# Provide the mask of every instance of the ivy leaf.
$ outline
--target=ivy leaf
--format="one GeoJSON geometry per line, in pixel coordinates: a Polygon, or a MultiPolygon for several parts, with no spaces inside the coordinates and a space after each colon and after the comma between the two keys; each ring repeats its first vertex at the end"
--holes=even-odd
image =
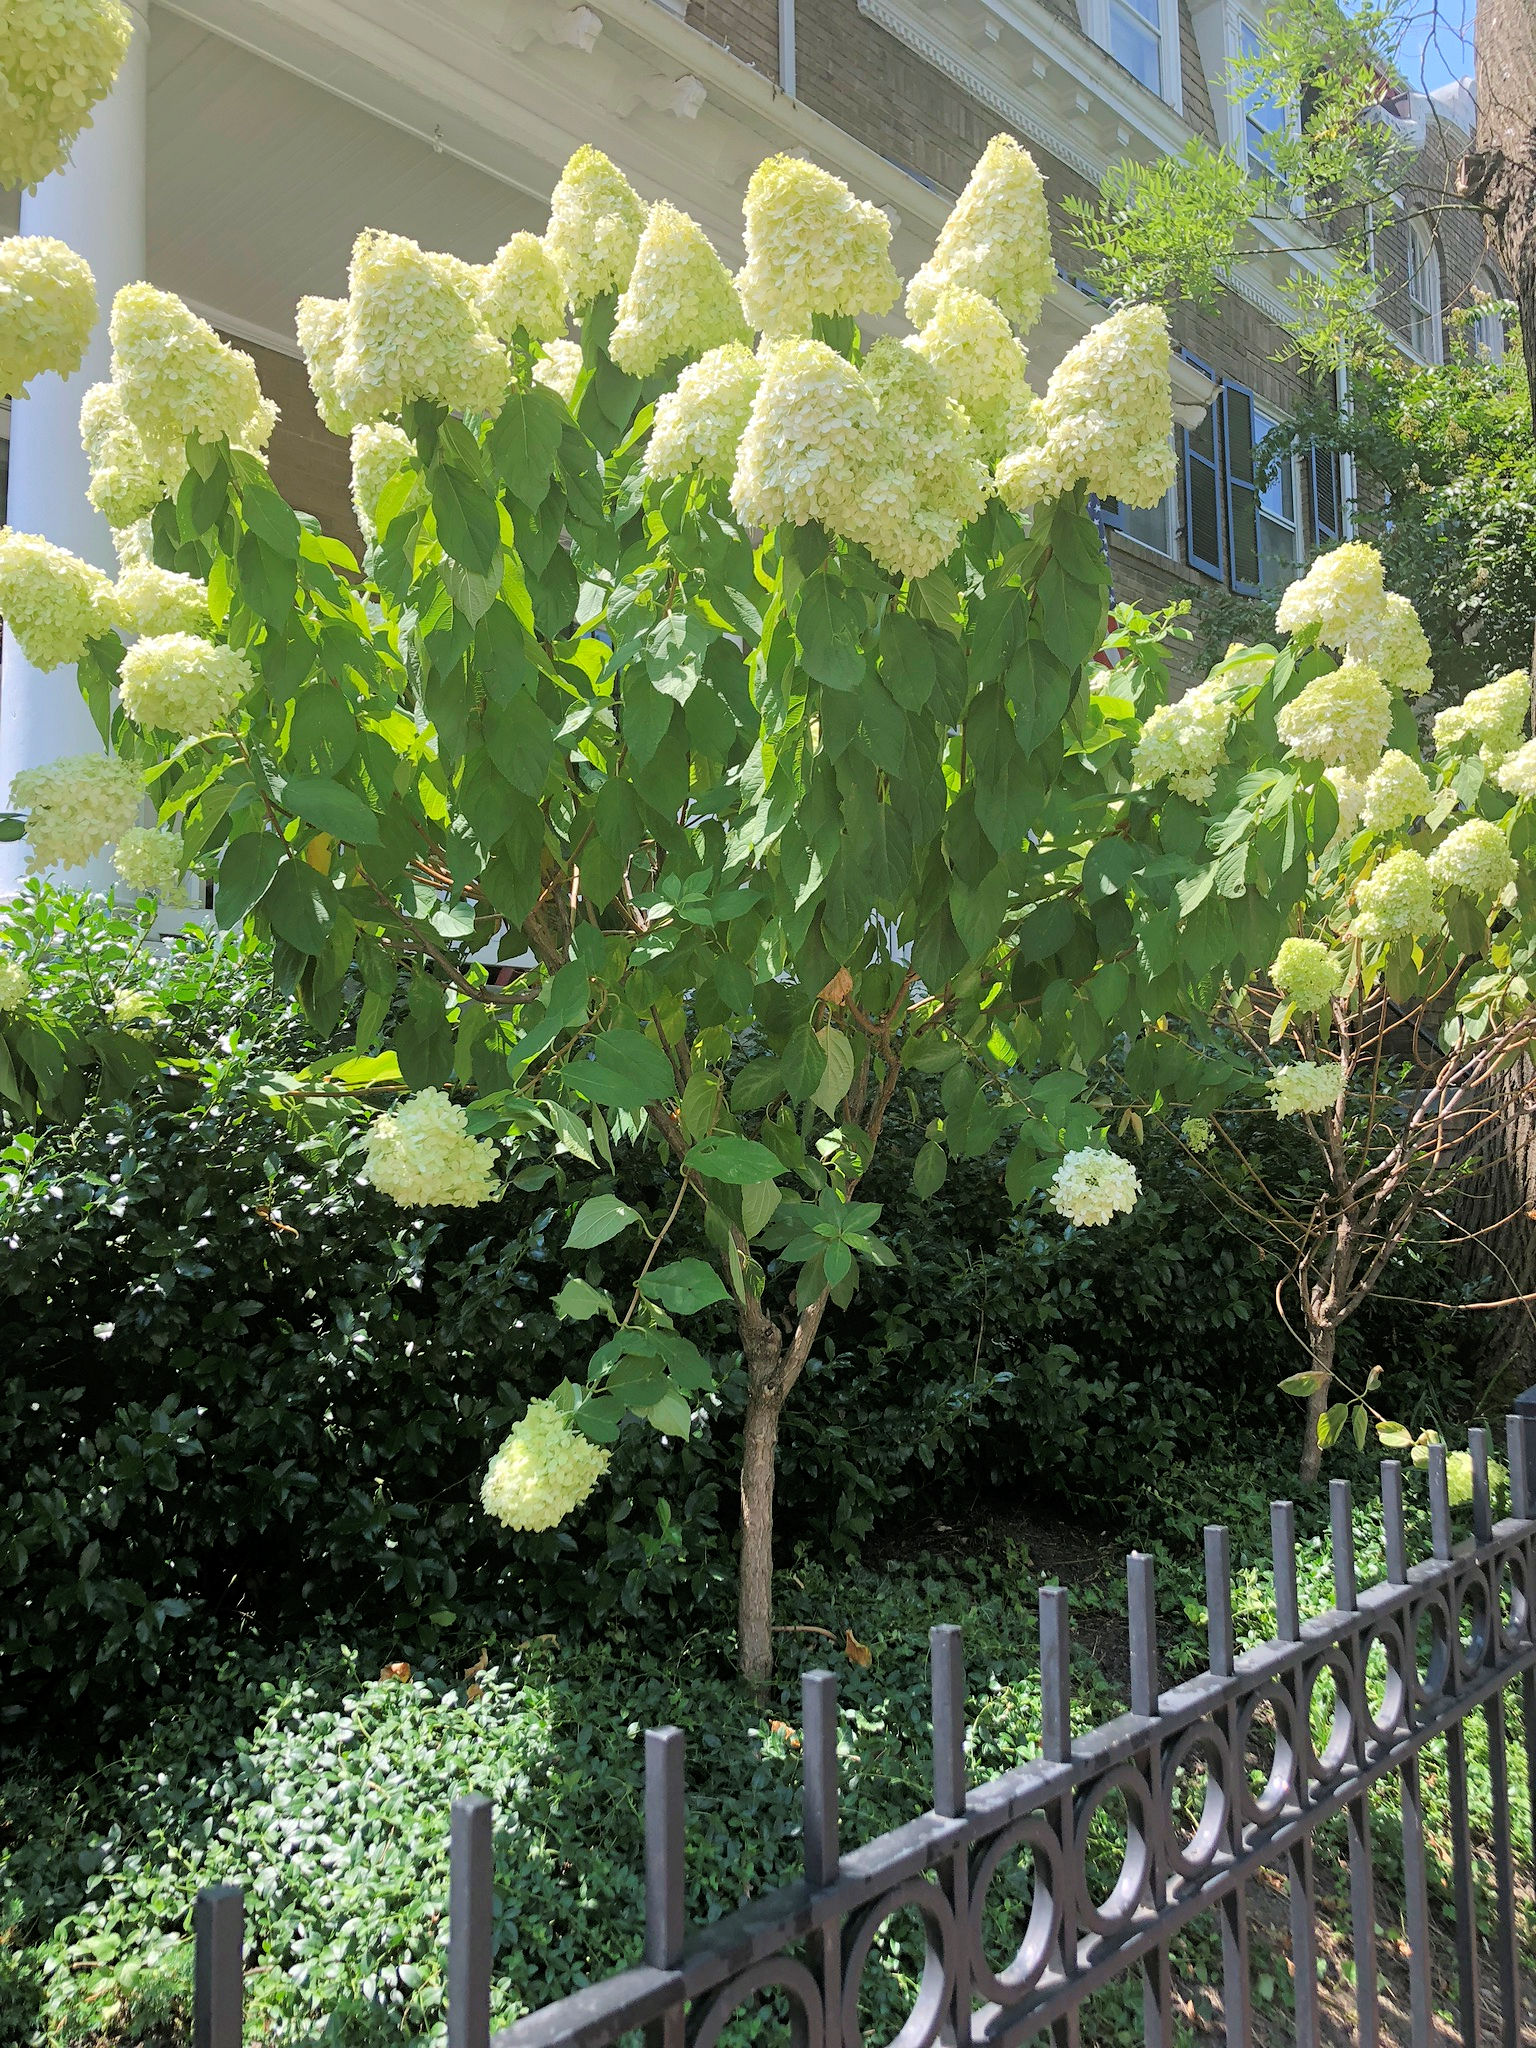
{"type": "Polygon", "coordinates": [[[612,1194],[605,1194],[587,1199],[577,1212],[565,1244],[569,1249],[591,1249],[608,1242],[641,1218],[635,1210],[612,1194]]]}

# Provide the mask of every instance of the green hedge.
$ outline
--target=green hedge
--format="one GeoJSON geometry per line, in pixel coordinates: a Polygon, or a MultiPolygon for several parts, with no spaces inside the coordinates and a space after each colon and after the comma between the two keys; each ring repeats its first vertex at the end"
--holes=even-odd
{"type": "MultiPolygon", "coordinates": [[[[27,1726],[41,1702],[84,1694],[107,1727],[195,1640],[303,1631],[322,1613],[394,1630],[408,1648],[453,1644],[489,1612],[522,1629],[729,1610],[742,1375],[729,1372],[689,1444],[628,1430],[588,1510],[558,1532],[511,1537],[480,1512],[476,1493],[486,1457],[530,1397],[579,1367],[595,1326],[558,1323],[550,1306],[570,1268],[623,1285],[615,1250],[566,1255],[547,1195],[510,1192],[493,1210],[412,1219],[363,1186],[343,1142],[324,1132],[298,1144],[248,1091],[223,1104],[176,1110],[157,1099],[99,1110],[49,1145],[6,1212],[0,1291],[0,1711],[27,1726]]],[[[959,1165],[926,1205],[909,1191],[924,1105],[915,1119],[897,1118],[872,1184],[898,1257],[836,1317],[786,1415],[781,1484],[781,1558],[798,1542],[853,1552],[878,1520],[917,1503],[949,1519],[974,1507],[1107,1516],[1216,1444],[1260,1455],[1299,1429],[1298,1409],[1273,1391],[1294,1361],[1269,1307],[1277,1263],[1155,1138],[1142,1161],[1148,1191],[1131,1219],[1094,1234],[1011,1213],[992,1160],[959,1165]]],[[[1388,1366],[1390,1392],[1411,1417],[1463,1420],[1466,1401],[1446,1320],[1379,1309],[1350,1333],[1354,1355],[1388,1366]]],[[[624,1182],[630,1200],[648,1203],[644,1156],[624,1182]]],[[[722,1318],[707,1337],[728,1361],[733,1333],[722,1318]]]]}

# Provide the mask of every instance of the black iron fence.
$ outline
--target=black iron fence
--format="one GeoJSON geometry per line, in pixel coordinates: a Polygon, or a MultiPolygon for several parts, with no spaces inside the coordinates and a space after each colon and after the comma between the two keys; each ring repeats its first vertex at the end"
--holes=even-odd
{"type": "MultiPolygon", "coordinates": [[[[845,1853],[839,1838],[835,1679],[823,1670],[803,1678],[803,1878],[691,1933],[684,1918],[684,1736],[672,1727],[646,1735],[644,1962],[544,2007],[494,2035],[493,2048],[606,2048],[642,2028],[649,2048],[714,2048],[729,2020],[766,1998],[787,2014],[792,2048],[864,2048],[860,1994],[878,1935],[893,1915],[916,1909],[926,1940],[919,1989],[892,2048],[1010,2048],[1048,2030],[1059,2045],[1079,2042],[1085,2002],[1118,1979],[1139,1980],[1147,2048],[1174,2040],[1172,1941],[1201,1915],[1220,1921],[1222,2018],[1229,2043],[1251,2041],[1250,1893],[1261,1872],[1280,1872],[1288,1890],[1296,2040],[1320,2038],[1314,1845],[1322,1822],[1345,1816],[1355,2035],[1373,2048],[1380,2030],[1371,1790],[1397,1781],[1410,2042],[1422,2048],[1437,2038],[1421,1752],[1443,1738],[1455,1931],[1454,2033],[1470,2048],[1488,2034],[1479,1969],[1492,1969],[1497,2039],[1513,2048],[1521,2025],[1520,1949],[1504,1695],[1520,1685],[1527,1789],[1536,1795],[1536,1579],[1536,1420],[1512,1416],[1508,1436],[1510,1518],[1494,1524],[1486,1432],[1471,1433],[1471,1536],[1455,1543],[1445,1449],[1430,1452],[1431,1557],[1408,1563],[1401,1465],[1381,1466],[1386,1580],[1357,1588],[1350,1485],[1332,1482],[1333,1608],[1302,1618],[1292,1504],[1272,1507],[1277,1638],[1235,1655],[1228,1532],[1207,1529],[1208,1671],[1160,1692],[1152,1559],[1129,1558],[1131,1711],[1083,1736],[1070,1733],[1068,1594],[1040,1592],[1043,1754],[980,1786],[967,1785],[961,1629],[932,1630],[933,1805],[925,1815],[845,1853]],[[987,1925],[989,1891],[1007,1866],[1033,1858],[1032,1897],[1012,1954],[1000,1960],[987,1925]],[[1467,1730],[1483,1714],[1490,1807],[1477,1860],[1469,1804],[1467,1730]],[[1094,1882],[1089,1832],[1113,1802],[1126,1843],[1117,1878],[1094,1882]]],[[[458,1799],[452,1814],[448,2007],[449,2048],[489,2048],[494,1874],[489,1800],[458,1799]]],[[[225,1885],[198,1895],[195,2048],[240,2048],[243,1968],[242,1893],[225,1885]]]]}

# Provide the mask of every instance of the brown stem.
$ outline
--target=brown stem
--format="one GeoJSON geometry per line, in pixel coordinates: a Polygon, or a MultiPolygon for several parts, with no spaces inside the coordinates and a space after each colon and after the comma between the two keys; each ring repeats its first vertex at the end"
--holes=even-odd
{"type": "Polygon", "coordinates": [[[1330,1402],[1336,1335],[1336,1325],[1327,1323],[1311,1331],[1312,1369],[1321,1376],[1308,1400],[1305,1423],[1305,1434],[1300,1467],[1300,1479],[1305,1486],[1315,1484],[1319,1476],[1322,1450],[1318,1435],[1318,1425],[1330,1402]]]}

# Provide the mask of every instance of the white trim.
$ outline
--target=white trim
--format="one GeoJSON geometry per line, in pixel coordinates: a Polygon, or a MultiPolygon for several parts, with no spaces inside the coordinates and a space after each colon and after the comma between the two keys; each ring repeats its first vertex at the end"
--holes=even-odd
{"type": "MultiPolygon", "coordinates": [[[[1068,100],[1060,89],[1042,93],[1043,106],[1027,96],[979,53],[958,46],[942,36],[921,0],[857,0],[859,11],[1053,157],[1096,186],[1114,158],[1069,134],[1047,108],[1068,100]]],[[[1194,135],[1192,130],[1148,90],[1131,80],[1116,101],[1101,64],[1087,65],[1066,31],[1033,0],[980,0],[986,11],[1009,24],[1032,46],[1038,47],[1086,95],[1115,121],[1132,127],[1157,155],[1178,153],[1194,135]]],[[[1288,324],[1290,311],[1263,278],[1264,257],[1243,264],[1231,279],[1231,290],[1279,326],[1288,324]]],[[[1259,219],[1253,225],[1279,256],[1315,274],[1327,268],[1308,252],[1290,248],[1284,222],[1259,219]]]]}
{"type": "Polygon", "coordinates": [[[1408,247],[1403,294],[1407,310],[1407,352],[1416,360],[1428,366],[1439,365],[1443,355],[1443,306],[1439,258],[1433,235],[1418,221],[1408,219],[1403,222],[1408,247]],[[1421,324],[1427,326],[1429,347],[1425,350],[1419,347],[1415,328],[1421,324]],[[1423,285],[1423,297],[1415,297],[1415,279],[1423,285]]]}
{"type": "Polygon", "coordinates": [[[244,318],[227,314],[196,299],[186,299],[189,309],[232,340],[258,346],[297,361],[304,360],[295,334],[285,334],[244,318]]]}

